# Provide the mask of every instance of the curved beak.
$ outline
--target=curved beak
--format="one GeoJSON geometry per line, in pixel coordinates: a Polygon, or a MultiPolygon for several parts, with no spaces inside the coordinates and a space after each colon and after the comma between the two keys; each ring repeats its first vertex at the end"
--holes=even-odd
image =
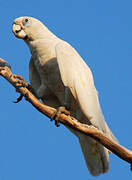
{"type": "Polygon", "coordinates": [[[18,24],[16,24],[14,23],[12,27],[12,31],[17,38],[19,38],[24,39],[26,36],[26,34],[22,26],[18,24]]]}

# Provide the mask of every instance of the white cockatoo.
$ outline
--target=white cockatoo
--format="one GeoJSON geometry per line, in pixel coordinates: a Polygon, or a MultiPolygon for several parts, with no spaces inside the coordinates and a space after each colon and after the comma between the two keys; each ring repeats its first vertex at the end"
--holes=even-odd
{"type": "MultiPolygon", "coordinates": [[[[20,17],[15,19],[13,23],[13,32],[17,38],[21,38],[25,41],[29,48],[31,53],[31,57],[29,65],[29,78],[33,89],[37,97],[41,99],[45,104],[55,108],[62,106],[68,107],[72,117],[74,117],[82,123],[94,126],[105,133],[109,138],[116,142],[118,142],[107,125],[104,119],[100,106],[97,92],[95,87],[92,73],[90,69],[81,57],[71,45],[55,36],[45,25],[38,20],[32,17],[20,17]]],[[[109,151],[99,143],[93,139],[85,135],[70,129],[78,138],[82,149],[87,166],[91,174],[94,176],[107,172],[109,168],[109,151]]]]}

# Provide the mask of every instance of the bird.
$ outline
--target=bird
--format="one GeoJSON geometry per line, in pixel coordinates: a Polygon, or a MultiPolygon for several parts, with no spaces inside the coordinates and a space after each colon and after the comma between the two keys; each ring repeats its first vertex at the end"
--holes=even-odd
{"type": "MultiPolygon", "coordinates": [[[[29,48],[31,55],[29,66],[29,79],[32,87],[38,99],[41,99],[43,103],[54,108],[65,107],[70,111],[71,116],[75,117],[79,122],[92,126],[96,127],[104,133],[113,141],[117,143],[118,141],[109,128],[104,118],[99,101],[98,94],[94,82],[93,75],[89,67],[75,49],[67,42],[59,38],[54,34],[40,21],[33,17],[24,16],[16,18],[13,22],[12,31],[17,38],[23,39],[29,48]]],[[[109,150],[92,138],[85,135],[81,133],[69,128],[70,131],[78,138],[84,157],[87,167],[91,175],[96,176],[108,172],[109,168],[109,150]]]]}

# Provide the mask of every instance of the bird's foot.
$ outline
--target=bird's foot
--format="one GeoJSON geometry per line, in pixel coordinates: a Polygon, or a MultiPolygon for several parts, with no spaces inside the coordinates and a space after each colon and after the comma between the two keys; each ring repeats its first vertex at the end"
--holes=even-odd
{"type": "Polygon", "coordinates": [[[15,74],[12,76],[17,80],[13,83],[17,86],[15,87],[24,87],[28,88],[29,84],[26,82],[22,76],[15,74]]]}
{"type": "Polygon", "coordinates": [[[55,120],[55,123],[56,127],[59,127],[59,122],[58,121],[60,113],[61,114],[70,115],[70,112],[63,106],[62,106],[58,108],[56,112],[52,115],[51,119],[52,120],[50,121],[55,120]]]}
{"type": "MultiPolygon", "coordinates": [[[[15,74],[13,76],[16,80],[14,83],[16,88],[22,87],[26,87],[28,90],[32,92],[32,91],[31,88],[32,90],[31,86],[32,85],[30,85],[26,82],[22,76],[15,74]]],[[[16,101],[13,102],[16,103],[17,103],[21,101],[23,97],[23,96],[21,93],[19,97],[18,97],[16,101]]],[[[16,90],[17,92],[17,89],[16,90]]]]}

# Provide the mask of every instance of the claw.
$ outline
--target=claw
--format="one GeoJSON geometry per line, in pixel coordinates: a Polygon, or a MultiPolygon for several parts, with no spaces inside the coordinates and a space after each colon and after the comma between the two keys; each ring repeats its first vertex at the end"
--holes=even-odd
{"type": "Polygon", "coordinates": [[[55,120],[55,126],[57,127],[61,126],[60,125],[58,121],[59,120],[55,120]]]}
{"type": "MultiPolygon", "coordinates": [[[[16,80],[14,83],[16,88],[21,87],[26,87],[29,91],[31,89],[30,85],[26,82],[22,76],[15,74],[13,76],[16,80]],[[20,85],[19,86],[19,84],[20,84],[20,85]]],[[[17,99],[17,100],[13,102],[16,103],[17,103],[21,101],[23,97],[22,93],[17,99]]],[[[16,90],[17,92],[17,89],[16,90]]]]}
{"type": "Polygon", "coordinates": [[[23,97],[23,95],[21,93],[20,95],[15,102],[14,100],[13,103],[17,103],[21,101],[23,97]]]}
{"type": "Polygon", "coordinates": [[[59,123],[58,119],[59,115],[63,113],[63,114],[68,115],[70,115],[70,112],[63,106],[60,107],[56,110],[58,111],[54,113],[51,118],[51,121],[55,120],[55,126],[58,127],[60,126],[59,123]]]}

